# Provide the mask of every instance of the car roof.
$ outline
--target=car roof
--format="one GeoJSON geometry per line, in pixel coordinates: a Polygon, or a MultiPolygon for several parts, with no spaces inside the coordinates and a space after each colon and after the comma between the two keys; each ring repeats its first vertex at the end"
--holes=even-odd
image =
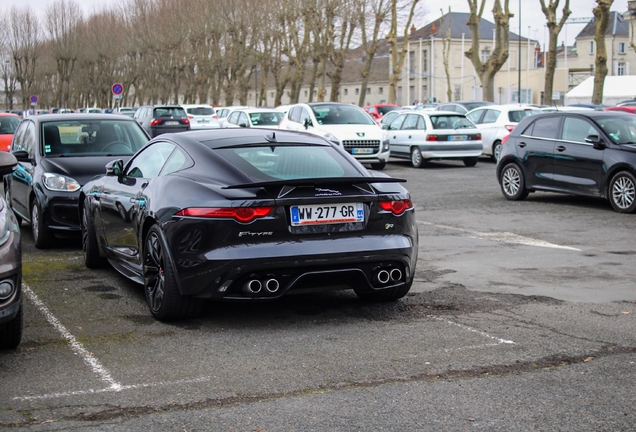
{"type": "Polygon", "coordinates": [[[62,114],[42,114],[35,116],[29,116],[28,119],[39,123],[59,121],[75,121],[82,120],[86,121],[105,120],[119,120],[136,122],[130,116],[108,113],[64,113],[62,114]]]}
{"type": "Polygon", "coordinates": [[[321,137],[310,133],[283,130],[259,128],[222,128],[218,129],[206,130],[199,131],[191,130],[191,131],[161,135],[164,139],[169,138],[178,143],[183,143],[188,142],[193,143],[197,142],[211,148],[219,148],[234,145],[249,144],[259,144],[266,145],[274,143],[281,144],[307,144],[331,146],[331,144],[321,137]]]}

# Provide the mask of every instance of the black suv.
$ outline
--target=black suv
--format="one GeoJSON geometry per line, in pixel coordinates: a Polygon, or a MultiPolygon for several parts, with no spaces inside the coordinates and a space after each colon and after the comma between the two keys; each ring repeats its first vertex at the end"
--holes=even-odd
{"type": "Polygon", "coordinates": [[[528,193],[536,190],[602,197],[608,199],[615,211],[622,213],[636,212],[636,116],[621,111],[586,111],[555,112],[526,117],[516,127],[502,142],[502,150],[496,171],[503,195],[509,200],[521,200],[527,197],[528,193]]]}
{"type": "Polygon", "coordinates": [[[183,107],[176,105],[147,105],[139,108],[134,114],[134,118],[146,131],[153,138],[161,134],[179,132],[190,130],[190,122],[183,107]]]}

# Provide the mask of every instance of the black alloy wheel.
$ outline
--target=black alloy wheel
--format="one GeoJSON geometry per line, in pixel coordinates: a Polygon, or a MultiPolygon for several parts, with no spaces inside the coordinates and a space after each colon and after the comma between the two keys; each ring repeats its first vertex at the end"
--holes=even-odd
{"type": "Polygon", "coordinates": [[[620,213],[633,213],[636,209],[636,178],[630,171],[622,171],[613,176],[609,186],[609,192],[608,197],[614,210],[620,213]]]}
{"type": "Polygon", "coordinates": [[[377,163],[371,163],[370,165],[373,170],[380,170],[384,169],[386,165],[386,161],[381,161],[377,163]]]}
{"type": "Polygon", "coordinates": [[[107,263],[107,261],[104,257],[100,256],[94,223],[89,207],[89,198],[86,196],[84,203],[82,214],[81,232],[82,236],[82,246],[85,266],[92,269],[104,267],[107,263]]]}
{"type": "Polygon", "coordinates": [[[159,227],[155,225],[150,228],[144,242],[143,261],[144,290],[148,305],[153,316],[160,321],[166,321],[190,318],[199,314],[202,308],[202,302],[189,296],[183,296],[179,293],[173,264],[166,241],[159,227]]]}
{"type": "Polygon", "coordinates": [[[477,165],[478,159],[477,157],[473,158],[467,158],[463,159],[464,165],[467,167],[473,167],[477,165]]]}
{"type": "Polygon", "coordinates": [[[36,199],[34,199],[31,206],[31,228],[35,245],[39,249],[45,249],[51,246],[52,240],[52,236],[47,226],[46,227],[42,211],[40,206],[36,199]]]}
{"type": "Polygon", "coordinates": [[[525,187],[525,182],[523,174],[520,167],[515,163],[507,164],[502,171],[500,177],[500,183],[502,192],[505,198],[509,200],[522,200],[526,198],[529,192],[525,187]]]}

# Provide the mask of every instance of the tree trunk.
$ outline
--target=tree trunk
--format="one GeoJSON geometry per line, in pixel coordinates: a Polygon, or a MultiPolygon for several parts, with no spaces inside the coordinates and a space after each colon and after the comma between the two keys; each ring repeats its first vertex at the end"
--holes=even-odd
{"type": "Polygon", "coordinates": [[[593,10],[596,21],[595,35],[594,39],[596,47],[596,51],[595,68],[593,93],[591,102],[595,104],[601,104],[603,100],[603,92],[604,80],[608,73],[607,62],[607,52],[605,42],[605,33],[607,30],[609,22],[610,8],[614,0],[597,0],[597,5],[593,10]]]}

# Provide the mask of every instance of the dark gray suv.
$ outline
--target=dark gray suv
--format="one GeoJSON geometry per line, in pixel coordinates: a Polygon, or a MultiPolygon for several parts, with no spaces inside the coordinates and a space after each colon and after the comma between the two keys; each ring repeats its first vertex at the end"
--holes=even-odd
{"type": "Polygon", "coordinates": [[[184,108],[178,105],[147,105],[139,108],[134,114],[134,118],[146,131],[153,138],[160,134],[180,132],[190,130],[190,122],[184,108]]]}

